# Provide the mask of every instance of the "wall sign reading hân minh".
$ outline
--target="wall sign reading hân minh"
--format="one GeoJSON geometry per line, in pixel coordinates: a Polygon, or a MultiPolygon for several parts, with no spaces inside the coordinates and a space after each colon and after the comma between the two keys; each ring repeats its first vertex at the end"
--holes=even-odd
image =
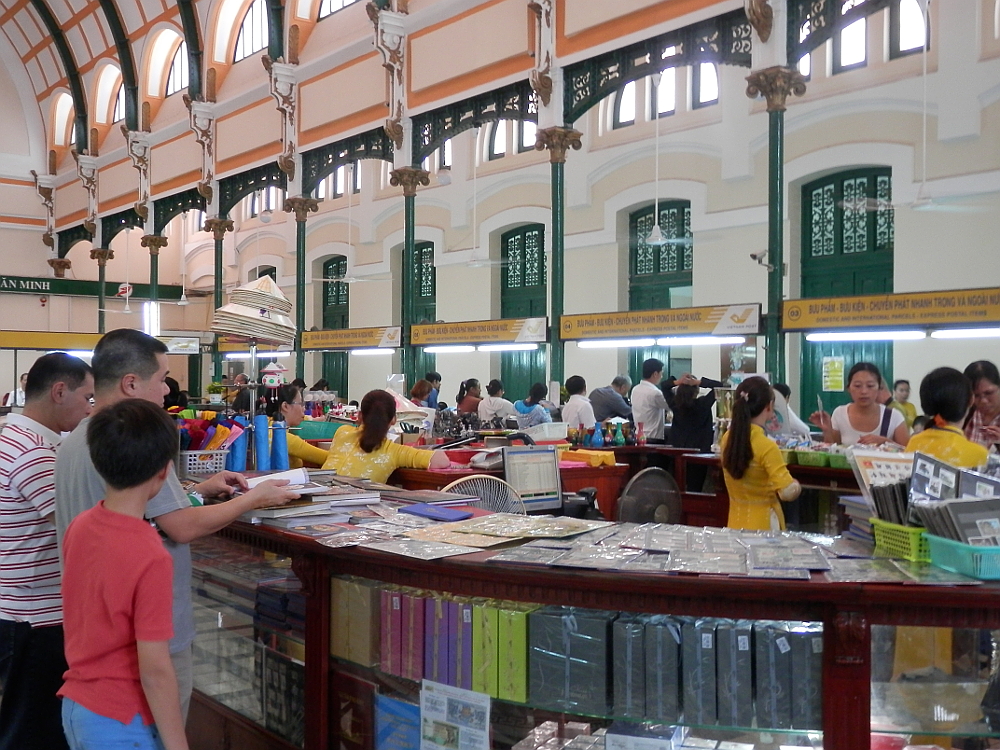
{"type": "Polygon", "coordinates": [[[783,303],[782,316],[782,329],[788,331],[892,327],[924,327],[991,324],[1000,321],[1000,287],[948,291],[790,300],[783,303]]]}

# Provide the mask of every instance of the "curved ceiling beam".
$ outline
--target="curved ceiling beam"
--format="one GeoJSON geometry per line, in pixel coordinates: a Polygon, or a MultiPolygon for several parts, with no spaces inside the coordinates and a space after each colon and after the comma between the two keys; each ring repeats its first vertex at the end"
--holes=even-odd
{"type": "Polygon", "coordinates": [[[185,41],[187,45],[189,64],[189,77],[188,94],[192,100],[199,102],[202,98],[202,63],[203,55],[200,32],[197,15],[194,8],[193,0],[177,0],[185,41]]]}
{"type": "Polygon", "coordinates": [[[125,88],[125,125],[129,131],[136,131],[140,129],[138,113],[138,89],[136,71],[132,50],[117,7],[113,0],[98,0],[101,7],[115,43],[125,88]]]}
{"type": "Polygon", "coordinates": [[[44,0],[31,0],[31,4],[40,17],[56,48],[63,66],[70,89],[74,105],[75,119],[74,123],[76,147],[78,152],[86,153],[89,149],[87,101],[85,96],[81,78],[70,47],[62,30],[54,16],[44,0]]]}

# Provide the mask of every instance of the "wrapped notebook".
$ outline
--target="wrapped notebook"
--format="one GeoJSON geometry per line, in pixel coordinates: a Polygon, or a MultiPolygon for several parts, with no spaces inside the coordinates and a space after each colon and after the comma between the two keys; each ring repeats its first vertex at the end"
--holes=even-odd
{"type": "Polygon", "coordinates": [[[712,618],[686,618],[682,618],[682,660],[684,677],[683,682],[683,710],[685,723],[701,725],[713,725],[717,723],[715,630],[716,620],[712,618]]]}
{"type": "Polygon", "coordinates": [[[786,623],[777,622],[757,621],[754,625],[755,661],[756,673],[755,681],[757,726],[762,728],[785,729],[791,728],[792,700],[792,668],[791,647],[786,623]]]}
{"type": "Polygon", "coordinates": [[[676,619],[665,615],[656,615],[647,618],[645,624],[646,689],[645,694],[646,703],[645,718],[649,721],[675,723],[679,720],[681,711],[681,625],[676,619]]]}

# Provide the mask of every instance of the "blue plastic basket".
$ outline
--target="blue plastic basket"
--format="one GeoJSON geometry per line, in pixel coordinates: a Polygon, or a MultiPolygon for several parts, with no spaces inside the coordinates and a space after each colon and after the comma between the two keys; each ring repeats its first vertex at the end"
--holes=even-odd
{"type": "Polygon", "coordinates": [[[1000,580],[1000,547],[988,547],[974,546],[927,534],[930,550],[930,559],[932,564],[943,569],[984,580],[1000,580]]]}

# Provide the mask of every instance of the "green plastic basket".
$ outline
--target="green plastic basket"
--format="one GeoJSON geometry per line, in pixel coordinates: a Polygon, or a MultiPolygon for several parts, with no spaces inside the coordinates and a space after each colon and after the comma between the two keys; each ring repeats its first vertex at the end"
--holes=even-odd
{"type": "Polygon", "coordinates": [[[345,425],[338,422],[329,422],[318,420],[305,420],[292,432],[304,440],[324,440],[332,439],[338,428],[345,425]]]}
{"type": "Polygon", "coordinates": [[[932,535],[924,534],[929,543],[931,563],[937,567],[983,580],[1000,580],[1000,547],[983,547],[970,545],[932,535]]]}
{"type": "Polygon", "coordinates": [[[887,522],[874,517],[869,519],[872,526],[875,542],[875,554],[917,562],[928,562],[932,559],[924,528],[903,526],[887,522]]]}
{"type": "Polygon", "coordinates": [[[784,461],[786,465],[793,465],[797,464],[797,460],[796,451],[792,450],[782,449],[780,452],[784,461]]]}
{"type": "Polygon", "coordinates": [[[829,453],[829,464],[831,468],[850,469],[850,465],[846,455],[837,453],[829,453]]]}
{"type": "Polygon", "coordinates": [[[800,465],[818,467],[825,467],[829,466],[830,460],[830,456],[828,453],[815,451],[796,451],[797,460],[800,465]]]}

